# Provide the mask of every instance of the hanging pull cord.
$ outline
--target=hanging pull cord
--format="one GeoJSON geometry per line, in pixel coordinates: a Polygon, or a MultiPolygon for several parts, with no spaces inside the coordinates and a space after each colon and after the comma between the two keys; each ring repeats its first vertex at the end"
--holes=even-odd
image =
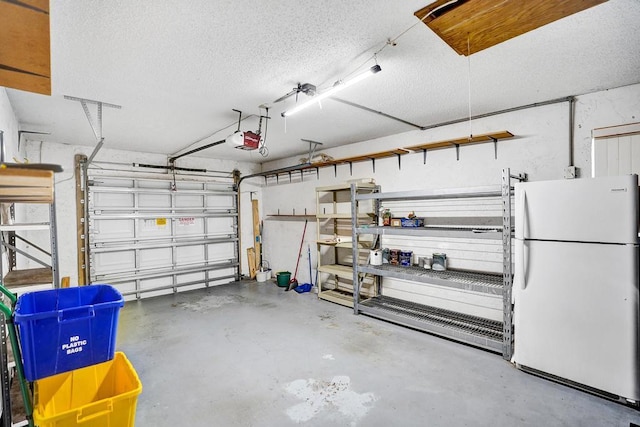
{"type": "MultiPolygon", "coordinates": [[[[259,154],[263,157],[267,157],[269,153],[267,146],[266,148],[266,143],[268,127],[269,116],[268,112],[269,108],[265,107],[266,112],[265,119],[265,129],[264,136],[261,140],[260,146],[258,150],[259,154]]],[[[261,129],[263,116],[261,114],[259,125],[259,129],[261,129]]]]}

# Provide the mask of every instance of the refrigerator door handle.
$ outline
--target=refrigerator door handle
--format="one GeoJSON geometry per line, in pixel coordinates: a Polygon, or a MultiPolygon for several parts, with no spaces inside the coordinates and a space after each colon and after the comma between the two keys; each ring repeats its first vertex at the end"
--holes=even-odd
{"type": "Polygon", "coordinates": [[[516,220],[515,235],[516,239],[524,239],[524,231],[526,215],[526,194],[525,189],[521,188],[516,201],[516,220]]]}
{"type": "Polygon", "coordinates": [[[520,267],[518,269],[516,272],[516,281],[517,281],[521,290],[525,290],[527,286],[526,279],[528,250],[527,252],[526,247],[527,242],[525,240],[517,239],[515,240],[516,258],[516,265],[520,267]]]}

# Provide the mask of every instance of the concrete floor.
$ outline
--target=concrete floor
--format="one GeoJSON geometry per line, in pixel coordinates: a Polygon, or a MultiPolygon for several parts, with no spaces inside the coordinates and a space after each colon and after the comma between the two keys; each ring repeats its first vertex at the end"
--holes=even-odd
{"type": "Polygon", "coordinates": [[[118,348],[132,361],[143,383],[143,391],[138,400],[136,426],[478,426],[629,426],[631,422],[640,424],[639,411],[519,371],[498,355],[364,316],[354,316],[350,309],[317,299],[316,295],[285,292],[271,283],[242,282],[212,288],[127,303],[119,316],[118,348]]]}

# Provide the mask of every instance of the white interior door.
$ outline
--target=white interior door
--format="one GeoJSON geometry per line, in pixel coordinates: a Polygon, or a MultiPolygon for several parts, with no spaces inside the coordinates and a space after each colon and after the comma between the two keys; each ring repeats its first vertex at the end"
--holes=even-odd
{"type": "Polygon", "coordinates": [[[640,123],[634,123],[632,124],[596,129],[592,131],[593,140],[592,145],[592,177],[605,176],[612,176],[634,174],[640,174],[640,123]]]}

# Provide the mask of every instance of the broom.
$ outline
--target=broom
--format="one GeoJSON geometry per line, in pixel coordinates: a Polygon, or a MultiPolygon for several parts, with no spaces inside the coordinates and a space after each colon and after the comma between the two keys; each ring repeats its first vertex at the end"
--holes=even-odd
{"type": "Polygon", "coordinates": [[[296,277],[297,275],[299,264],[300,259],[304,241],[304,239],[306,232],[308,220],[305,219],[305,222],[301,241],[297,260],[296,264],[296,268],[294,273],[294,277],[290,280],[289,285],[286,291],[290,291],[298,286],[298,282],[296,277]]]}

